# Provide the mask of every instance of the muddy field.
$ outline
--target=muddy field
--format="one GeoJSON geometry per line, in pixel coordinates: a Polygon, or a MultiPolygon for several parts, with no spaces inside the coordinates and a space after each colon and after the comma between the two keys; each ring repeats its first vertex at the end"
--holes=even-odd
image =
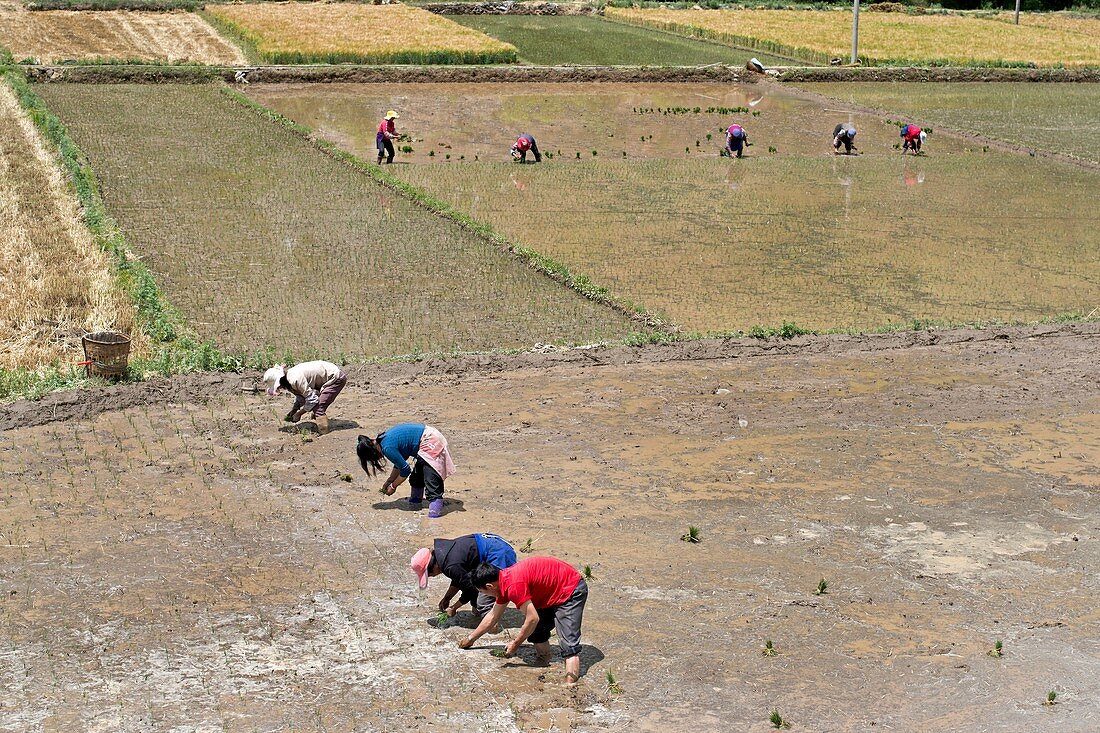
{"type": "Polygon", "coordinates": [[[1094,324],[982,332],[966,331],[762,342],[699,342],[641,349],[602,349],[359,368],[331,413],[340,429],[323,438],[279,429],[283,403],[240,392],[236,378],[202,375],[2,408],[0,547],[0,668],[7,692],[0,704],[0,730],[403,730],[764,731],[775,708],[799,730],[1088,731],[1100,725],[1097,562],[1100,429],[1096,354],[1100,328],[1094,324]],[[489,656],[506,634],[465,653],[453,646],[463,631],[430,626],[440,583],[418,595],[405,562],[430,537],[493,530],[594,571],[583,636],[585,677],[574,692],[542,680],[548,670],[489,656]],[[405,418],[425,419],[450,435],[460,472],[448,483],[449,513],[431,523],[401,501],[383,500],[354,464],[354,437],[405,418]],[[701,529],[701,545],[678,540],[690,524],[701,529]],[[606,672],[618,678],[623,694],[607,694],[606,672]],[[1003,658],[986,655],[1002,639],[1003,658]],[[778,656],[760,653],[770,639],[778,656]],[[177,401],[201,393],[209,402],[177,401]]]}
{"type": "Polygon", "coordinates": [[[32,59],[37,63],[102,60],[189,62],[211,64],[243,64],[247,61],[241,50],[221,37],[199,15],[183,12],[66,11],[31,12],[13,0],[0,0],[0,45],[7,47],[16,61],[32,59]]]}
{"type": "Polygon", "coordinates": [[[845,109],[845,105],[766,85],[669,84],[605,85],[543,84],[520,88],[503,85],[396,85],[387,89],[356,85],[253,86],[250,94],[359,156],[372,156],[374,120],[388,106],[402,110],[401,128],[413,136],[412,150],[393,171],[522,244],[559,259],[621,295],[692,331],[716,332],[793,322],[808,328],[871,328],[921,319],[1026,321],[1094,308],[1100,297],[1100,245],[1090,211],[1100,188],[1096,173],[992,147],[933,129],[923,158],[901,157],[897,127],[888,117],[845,109]],[[536,167],[503,162],[515,134],[531,131],[553,159],[536,167]],[[746,126],[752,146],[740,162],[718,158],[725,126],[736,121],[746,126]],[[833,157],[829,144],[833,123],[852,121],[859,130],[857,158],[833,157]]]}
{"type": "Polygon", "coordinates": [[[634,329],[628,317],[577,295],[502,250],[382,188],[365,175],[326,156],[305,141],[235,103],[213,87],[158,85],[89,86],[53,84],[37,87],[91,161],[102,186],[103,198],[133,247],[146,259],[173,305],[180,309],[200,334],[227,350],[250,352],[269,347],[298,355],[318,354],[336,359],[530,346],[538,342],[583,343],[625,335],[634,329]]]}

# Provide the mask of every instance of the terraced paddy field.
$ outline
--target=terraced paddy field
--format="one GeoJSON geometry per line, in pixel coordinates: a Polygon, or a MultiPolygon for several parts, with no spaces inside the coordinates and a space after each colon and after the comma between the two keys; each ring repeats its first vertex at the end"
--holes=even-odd
{"type": "Polygon", "coordinates": [[[790,60],[648,29],[609,22],[594,16],[472,15],[446,16],[456,22],[516,46],[521,62],[546,65],[572,64],[592,65],[688,66],[720,63],[743,66],[748,59],[755,56],[766,65],[789,65],[790,60]]]}
{"type": "Polygon", "coordinates": [[[80,11],[29,11],[13,0],[0,0],[0,46],[6,47],[17,61],[32,59],[39,63],[99,60],[190,62],[212,64],[245,64],[246,58],[242,50],[221,36],[197,14],[186,12],[80,11]]]}
{"type": "Polygon", "coordinates": [[[1100,193],[1100,179],[1093,171],[995,150],[934,132],[924,157],[902,157],[896,127],[880,116],[853,113],[768,86],[686,85],[587,88],[566,84],[550,95],[540,90],[477,90],[476,85],[426,89],[396,88],[386,98],[362,87],[252,89],[256,97],[360,155],[373,154],[373,113],[391,103],[412,112],[404,124],[419,139],[409,165],[393,166],[396,174],[491,225],[507,237],[564,261],[614,292],[661,314],[690,331],[719,332],[792,322],[815,329],[884,327],[920,320],[1035,320],[1072,311],[1087,312],[1100,304],[1100,245],[1094,201],[1100,193]],[[496,162],[506,157],[509,127],[534,133],[543,149],[562,153],[538,166],[496,162]],[[754,145],[740,162],[718,158],[718,129],[733,121],[744,122],[754,145]],[[834,121],[854,121],[862,156],[835,157],[828,142],[834,121]],[[694,112],[695,104],[752,109],[739,113],[694,112]],[[693,110],[684,114],[637,112],[652,108],[693,110]],[[499,95],[496,107],[482,104],[492,94],[499,95]]]}
{"type": "Polygon", "coordinates": [[[1004,83],[854,83],[802,84],[803,88],[852,103],[911,116],[919,124],[930,124],[982,135],[1038,150],[1068,155],[1100,165],[1100,83],[1066,84],[1004,83]]]}
{"type": "Polygon", "coordinates": [[[575,294],[493,246],[378,186],[362,174],[325,156],[305,141],[250,112],[213,87],[157,85],[90,86],[54,84],[36,87],[88,156],[101,181],[104,200],[136,251],[145,257],[171,301],[184,312],[200,333],[227,350],[251,351],[270,346],[281,352],[355,358],[413,353],[529,346],[536,342],[585,342],[624,335],[633,329],[627,317],[575,294]]]}

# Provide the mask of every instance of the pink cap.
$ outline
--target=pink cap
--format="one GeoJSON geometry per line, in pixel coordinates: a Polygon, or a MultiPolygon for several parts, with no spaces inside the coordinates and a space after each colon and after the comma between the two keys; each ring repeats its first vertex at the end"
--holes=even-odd
{"type": "Polygon", "coordinates": [[[419,586],[422,590],[427,587],[428,577],[428,569],[432,561],[432,553],[430,549],[426,548],[422,548],[415,553],[411,560],[411,569],[418,576],[419,586]]]}

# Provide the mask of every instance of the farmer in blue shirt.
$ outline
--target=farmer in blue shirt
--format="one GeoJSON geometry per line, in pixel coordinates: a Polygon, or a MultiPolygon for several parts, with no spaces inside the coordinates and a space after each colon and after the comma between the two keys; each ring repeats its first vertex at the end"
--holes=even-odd
{"type": "Polygon", "coordinates": [[[408,478],[411,489],[409,500],[410,504],[419,507],[426,495],[429,502],[429,519],[442,516],[445,479],[456,470],[449,452],[446,438],[435,428],[421,423],[403,423],[395,425],[374,438],[363,435],[359,435],[356,451],[362,467],[368,475],[374,475],[384,468],[384,463],[387,459],[393,467],[381,490],[385,495],[392,495],[400,484],[408,478]],[[407,461],[415,457],[415,465],[411,467],[407,461]]]}
{"type": "Polygon", "coordinates": [[[469,581],[469,574],[483,562],[488,563],[499,569],[504,569],[516,564],[516,552],[507,541],[495,534],[472,534],[452,539],[435,539],[432,549],[422,548],[411,558],[411,568],[417,576],[421,590],[427,587],[428,578],[443,574],[451,580],[450,586],[438,604],[439,610],[453,617],[464,604],[471,603],[476,614],[483,617],[496,603],[493,597],[478,591],[469,581]],[[454,596],[460,593],[459,599],[453,605],[449,605],[454,596]]]}

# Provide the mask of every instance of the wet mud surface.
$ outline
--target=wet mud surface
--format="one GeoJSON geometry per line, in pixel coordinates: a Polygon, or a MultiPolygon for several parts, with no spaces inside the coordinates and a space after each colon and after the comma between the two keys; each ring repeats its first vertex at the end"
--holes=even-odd
{"type": "Polygon", "coordinates": [[[327,437],[278,429],[286,404],[195,377],[137,404],[125,401],[145,384],[81,394],[36,426],[35,404],[6,407],[0,453],[0,670],[7,692],[0,704],[0,730],[516,730],[763,731],[774,707],[799,730],[1087,731],[1100,725],[1097,598],[1100,374],[1095,358],[1100,327],[1085,325],[804,340],[755,352],[729,342],[486,357],[360,368],[330,412],[336,430],[327,437]],[[540,678],[549,671],[489,656],[510,631],[467,653],[453,646],[463,631],[430,626],[441,583],[418,595],[405,563],[422,541],[474,531],[494,531],[594,571],[584,629],[584,680],[571,693],[540,678]],[[448,482],[448,514],[432,522],[400,501],[383,500],[355,464],[354,437],[406,418],[428,421],[449,435],[460,472],[448,482]],[[678,540],[690,524],[701,529],[698,546],[678,540]],[[624,689],[613,697],[605,688],[609,669],[624,689]],[[1041,704],[1050,689],[1059,693],[1057,706],[1041,704]],[[1000,638],[1004,657],[985,654],[1000,638]],[[770,639],[779,656],[760,653],[770,639]],[[812,593],[822,577],[828,593],[812,593]]]}

